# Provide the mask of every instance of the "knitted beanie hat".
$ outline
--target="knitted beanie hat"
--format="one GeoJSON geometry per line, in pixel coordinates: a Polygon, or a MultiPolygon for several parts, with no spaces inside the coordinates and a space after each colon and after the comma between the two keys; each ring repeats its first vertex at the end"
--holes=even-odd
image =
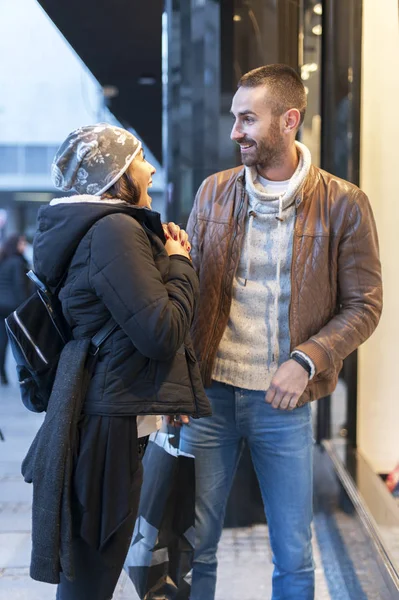
{"type": "Polygon", "coordinates": [[[71,133],[57,151],[52,166],[52,180],[56,188],[65,191],[74,191],[78,194],[87,194],[100,196],[116,182],[128,168],[141,149],[141,142],[129,132],[121,128],[104,123],[81,127],[71,133]]]}

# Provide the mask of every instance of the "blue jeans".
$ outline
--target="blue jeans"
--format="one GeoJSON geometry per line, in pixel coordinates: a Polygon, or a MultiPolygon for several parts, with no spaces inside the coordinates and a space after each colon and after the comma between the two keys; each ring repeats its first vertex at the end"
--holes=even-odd
{"type": "Polygon", "coordinates": [[[196,455],[196,547],[194,559],[191,600],[213,600],[215,595],[217,562],[216,553],[222,531],[226,506],[233,479],[245,439],[249,447],[260,486],[269,528],[274,567],[272,600],[314,600],[314,570],[311,541],[312,501],[312,451],[313,445],[311,411],[309,404],[290,412],[277,410],[265,402],[265,393],[237,388],[213,381],[212,387],[206,390],[212,406],[214,416],[197,420],[190,420],[190,424],[182,427],[180,444],[181,450],[196,455]]]}

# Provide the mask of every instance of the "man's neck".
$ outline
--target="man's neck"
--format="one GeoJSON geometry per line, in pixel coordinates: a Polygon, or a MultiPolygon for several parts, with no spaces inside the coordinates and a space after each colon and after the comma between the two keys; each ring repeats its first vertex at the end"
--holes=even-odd
{"type": "Polygon", "coordinates": [[[271,181],[285,181],[291,179],[297,168],[299,162],[299,158],[297,150],[295,144],[294,144],[283,158],[282,163],[273,167],[262,168],[259,166],[257,166],[257,171],[260,176],[271,181]]]}

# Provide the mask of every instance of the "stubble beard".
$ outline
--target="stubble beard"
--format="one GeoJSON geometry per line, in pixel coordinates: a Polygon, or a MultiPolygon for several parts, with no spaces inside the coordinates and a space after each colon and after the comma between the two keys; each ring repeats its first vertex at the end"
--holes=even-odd
{"type": "Polygon", "coordinates": [[[256,148],[254,145],[254,152],[250,155],[241,153],[242,162],[245,166],[252,167],[256,166],[258,170],[266,170],[280,166],[283,162],[286,149],[285,150],[284,140],[280,132],[278,119],[277,121],[272,122],[269,131],[268,136],[257,143],[256,148]]]}

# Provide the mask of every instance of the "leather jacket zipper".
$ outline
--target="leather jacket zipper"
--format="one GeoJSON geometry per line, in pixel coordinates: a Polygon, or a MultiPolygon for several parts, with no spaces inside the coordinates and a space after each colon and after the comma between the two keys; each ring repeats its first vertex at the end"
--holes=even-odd
{"type": "MultiPolygon", "coordinates": [[[[222,291],[223,292],[225,284],[226,279],[227,265],[229,264],[231,257],[233,245],[236,239],[237,235],[237,226],[239,221],[239,217],[244,203],[245,193],[245,187],[241,178],[242,189],[239,208],[237,214],[235,221],[236,221],[236,227],[229,244],[228,253],[225,265],[225,269],[223,274],[222,287],[222,291]]],[[[221,295],[219,301],[216,319],[215,319],[213,328],[212,333],[209,339],[209,343],[207,352],[205,356],[206,371],[205,374],[205,381],[211,378],[211,373],[208,373],[210,366],[208,363],[209,357],[211,351],[212,341],[214,338],[218,322],[221,314],[222,305],[222,292],[221,295]]],[[[234,279],[235,272],[233,276],[234,279]]]]}
{"type": "Polygon", "coordinates": [[[293,274],[295,266],[295,261],[296,257],[295,255],[296,237],[298,225],[298,209],[303,201],[303,191],[302,189],[301,196],[299,199],[295,201],[295,219],[293,231],[292,249],[291,266],[290,270],[291,288],[290,298],[289,305],[289,323],[288,323],[290,335],[290,354],[293,350],[293,347],[291,334],[292,312],[292,288],[293,274]]]}

